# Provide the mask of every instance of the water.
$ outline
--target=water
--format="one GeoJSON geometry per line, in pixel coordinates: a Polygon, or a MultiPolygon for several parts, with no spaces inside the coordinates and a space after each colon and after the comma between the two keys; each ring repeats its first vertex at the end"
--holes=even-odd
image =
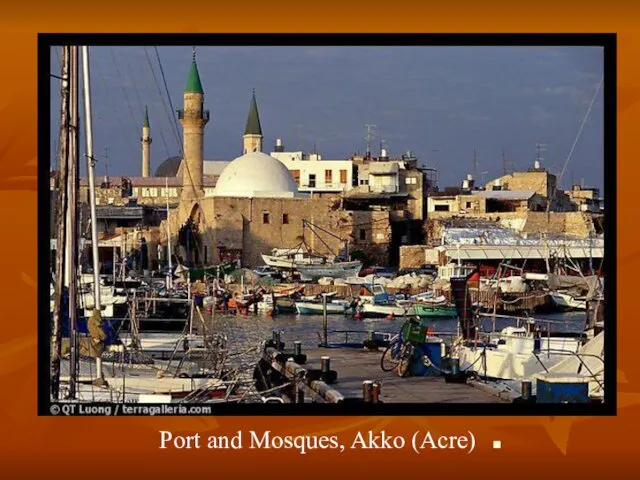
{"type": "MultiPolygon", "coordinates": [[[[320,342],[323,329],[323,320],[321,315],[307,315],[281,314],[272,318],[266,315],[222,315],[217,313],[213,321],[214,331],[227,334],[231,351],[241,351],[258,346],[260,342],[271,338],[274,330],[283,332],[282,339],[288,349],[293,348],[293,341],[301,341],[303,349],[316,348],[320,342]]],[[[369,331],[398,333],[404,321],[401,317],[394,320],[378,319],[370,319],[356,320],[352,316],[328,315],[328,342],[346,342],[345,333],[336,333],[335,331],[346,330],[357,331],[348,335],[348,341],[362,341],[369,331]]],[[[585,321],[585,312],[569,312],[534,316],[542,328],[546,329],[545,319],[551,321],[550,327],[551,331],[568,332],[579,332],[583,330],[585,321]]],[[[450,334],[455,334],[457,329],[457,320],[453,318],[444,318],[426,322],[435,334],[446,333],[443,337],[446,341],[450,334]]],[[[513,319],[496,318],[496,330],[509,326],[516,326],[513,319]]],[[[488,316],[481,319],[484,331],[491,331],[493,319],[488,316]]]]}

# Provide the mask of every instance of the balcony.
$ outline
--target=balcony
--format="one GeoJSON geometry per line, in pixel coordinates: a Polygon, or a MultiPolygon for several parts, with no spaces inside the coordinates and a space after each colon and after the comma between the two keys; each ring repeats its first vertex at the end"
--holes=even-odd
{"type": "MultiPolygon", "coordinates": [[[[207,110],[203,110],[201,116],[194,115],[194,116],[190,118],[201,119],[207,122],[209,121],[210,117],[210,112],[207,110]]],[[[185,114],[184,109],[176,109],[176,112],[179,120],[183,120],[185,118],[185,114]]]]}

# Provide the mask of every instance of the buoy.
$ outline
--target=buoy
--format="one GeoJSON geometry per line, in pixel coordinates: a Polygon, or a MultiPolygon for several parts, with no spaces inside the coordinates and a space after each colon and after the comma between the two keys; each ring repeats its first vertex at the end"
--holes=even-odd
{"type": "Polygon", "coordinates": [[[272,317],[273,315],[273,309],[269,309],[267,313],[268,316],[272,317]]]}
{"type": "Polygon", "coordinates": [[[394,314],[392,313],[390,314],[385,318],[390,321],[394,320],[394,314]]]}
{"type": "Polygon", "coordinates": [[[433,331],[431,327],[428,327],[427,331],[427,335],[430,336],[434,335],[433,334],[433,331]]]}
{"type": "Polygon", "coordinates": [[[361,315],[359,312],[354,314],[354,318],[358,320],[361,319],[361,315]]]}

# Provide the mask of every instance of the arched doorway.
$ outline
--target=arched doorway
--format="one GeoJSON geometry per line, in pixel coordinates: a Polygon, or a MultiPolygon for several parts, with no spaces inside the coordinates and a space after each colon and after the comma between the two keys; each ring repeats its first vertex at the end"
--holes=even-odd
{"type": "Polygon", "coordinates": [[[203,223],[203,215],[198,203],[192,207],[191,213],[180,229],[178,237],[178,243],[181,248],[179,250],[184,257],[182,260],[187,266],[202,266],[204,258],[202,235],[203,223]]]}

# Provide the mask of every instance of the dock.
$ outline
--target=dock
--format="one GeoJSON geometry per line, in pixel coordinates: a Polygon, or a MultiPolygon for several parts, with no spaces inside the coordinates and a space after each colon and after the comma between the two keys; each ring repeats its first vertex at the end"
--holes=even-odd
{"type": "Polygon", "coordinates": [[[314,368],[320,369],[320,358],[325,355],[330,357],[331,369],[337,371],[337,381],[330,386],[347,397],[362,397],[363,387],[363,382],[369,380],[381,383],[381,390],[380,399],[385,403],[506,403],[500,398],[466,384],[446,383],[442,376],[400,377],[394,372],[384,372],[380,367],[380,361],[382,350],[377,351],[373,350],[350,348],[318,348],[305,351],[308,357],[305,368],[314,368]]]}
{"type": "Polygon", "coordinates": [[[410,376],[402,378],[394,371],[385,373],[380,366],[382,350],[371,350],[364,348],[315,348],[303,352],[307,361],[302,365],[290,362],[282,371],[288,378],[294,378],[306,371],[322,371],[322,357],[329,357],[330,370],[335,372],[337,380],[328,384],[322,382],[321,389],[313,388],[316,392],[331,391],[334,398],[331,403],[345,399],[363,399],[363,383],[368,381],[380,385],[379,399],[384,403],[507,403],[507,401],[484,390],[475,388],[467,383],[447,383],[443,376],[410,376]]]}

